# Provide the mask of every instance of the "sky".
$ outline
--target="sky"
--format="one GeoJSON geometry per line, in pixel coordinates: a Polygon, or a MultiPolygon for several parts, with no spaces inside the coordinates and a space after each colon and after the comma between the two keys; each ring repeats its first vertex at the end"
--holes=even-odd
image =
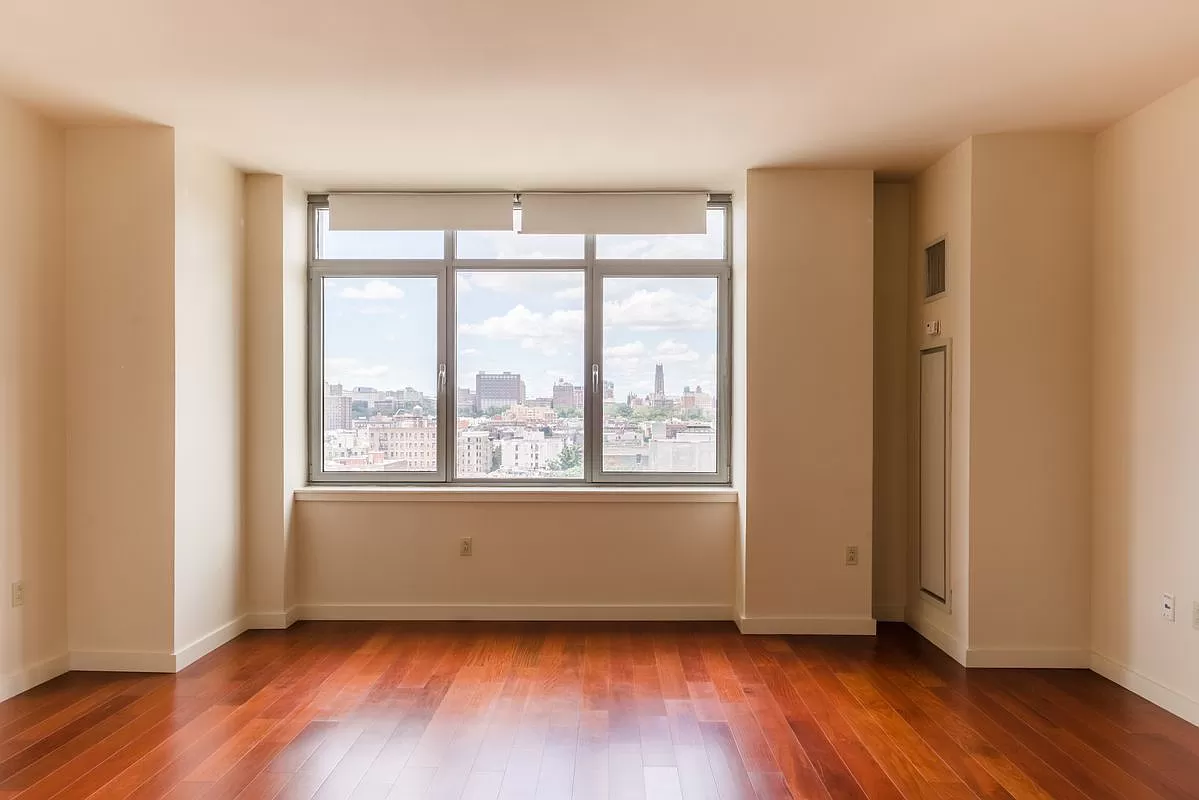
{"type": "MultiPolygon", "coordinates": [[[[530,258],[533,269],[521,271],[459,268],[451,278],[456,302],[457,386],[473,389],[476,371],[507,371],[522,374],[529,397],[549,397],[558,378],[582,386],[586,375],[583,349],[585,286],[583,269],[536,268],[535,258],[582,258],[582,237],[461,232],[457,237],[459,258],[530,258]]],[[[717,373],[717,279],[713,277],[608,277],[603,280],[603,378],[615,383],[615,397],[622,402],[630,392],[643,395],[652,392],[656,363],[663,363],[667,395],[681,395],[684,385],[714,391],[717,373]]],[[[325,379],[332,383],[388,389],[415,388],[432,396],[437,372],[437,277],[325,277],[325,379]]],[[[441,258],[440,232],[354,232],[325,235],[325,257],[364,258],[401,249],[423,258],[441,258]]],[[[711,236],[681,237],[600,237],[608,255],[626,258],[656,256],[693,257],[720,246],[711,236]]]]}

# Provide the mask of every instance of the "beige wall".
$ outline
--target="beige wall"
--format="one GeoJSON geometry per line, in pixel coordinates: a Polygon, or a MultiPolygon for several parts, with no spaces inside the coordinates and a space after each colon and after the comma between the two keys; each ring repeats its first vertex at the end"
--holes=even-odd
{"type": "Polygon", "coordinates": [[[908,351],[908,264],[910,253],[910,187],[906,184],[875,184],[874,297],[874,416],[873,605],[875,619],[903,621],[907,596],[908,502],[908,411],[907,407],[908,351]]]}
{"type": "Polygon", "coordinates": [[[174,410],[174,202],[174,132],[168,128],[137,126],[69,130],[66,135],[66,220],[67,468],[65,476],[68,516],[70,641],[73,653],[113,651],[170,654],[173,644],[174,410]]]}
{"type": "Polygon", "coordinates": [[[745,186],[743,182],[733,193],[733,256],[731,301],[732,305],[732,395],[731,402],[732,440],[731,482],[738,493],[734,602],[734,613],[737,618],[744,616],[745,600],[744,571],[745,556],[746,504],[745,499],[747,456],[746,440],[747,378],[746,318],[748,273],[747,264],[747,235],[745,186]]]}
{"type": "Polygon", "coordinates": [[[180,650],[240,618],[244,607],[242,526],[243,256],[242,229],[243,181],[241,173],[221,158],[194,144],[177,138],[175,152],[174,372],[175,388],[174,461],[174,603],[176,650],[180,650]]]}
{"type": "Polygon", "coordinates": [[[463,618],[501,612],[503,606],[659,606],[668,619],[681,607],[692,607],[696,614],[728,620],[732,603],[736,505],[731,503],[561,502],[345,502],[309,501],[296,504],[299,525],[298,600],[303,612],[320,616],[421,615],[419,606],[468,604],[477,608],[462,611],[463,618]],[[459,537],[472,536],[474,555],[468,558],[458,556],[459,537]],[[383,606],[372,611],[363,606],[383,606]]]}
{"type": "Polygon", "coordinates": [[[308,340],[307,195],[297,184],[285,179],[283,189],[284,248],[283,253],[283,316],[284,342],[282,366],[283,376],[283,450],[285,562],[284,607],[290,609],[294,606],[298,579],[298,523],[295,512],[294,491],[308,482],[308,405],[307,400],[308,358],[308,340]]]}
{"type": "Polygon", "coordinates": [[[64,433],[66,385],[61,367],[64,351],[64,249],[64,141],[62,131],[16,105],[0,97],[0,329],[0,486],[0,691],[1,700],[58,671],[67,650],[66,529],[64,505],[65,438],[64,433]],[[23,608],[11,609],[10,585],[23,579],[27,596],[23,608]]]}
{"type": "Polygon", "coordinates": [[[796,169],[752,169],[747,177],[747,445],[745,553],[745,629],[838,629],[845,633],[872,631],[872,437],[873,177],[870,171],[819,171],[796,169]],[[859,546],[860,565],[845,566],[845,547],[859,546]]]}
{"type": "Polygon", "coordinates": [[[910,302],[909,398],[910,442],[919,443],[919,347],[935,342],[924,333],[925,322],[939,320],[942,333],[936,341],[950,341],[950,407],[949,504],[949,603],[943,606],[921,592],[919,586],[919,449],[915,444],[909,450],[909,491],[908,500],[910,555],[907,620],[953,656],[964,661],[968,638],[969,524],[970,482],[969,478],[971,374],[970,344],[972,143],[969,139],[918,176],[913,185],[909,298],[910,302]],[[939,238],[946,238],[947,292],[937,300],[926,303],[923,298],[924,249],[939,238]]]}
{"type": "Polygon", "coordinates": [[[1195,485],[1199,469],[1199,369],[1199,314],[1195,313],[1199,289],[1199,151],[1199,84],[1196,80],[1099,135],[1095,152],[1094,414],[1092,646],[1106,672],[1199,722],[1199,632],[1191,627],[1192,604],[1199,600],[1199,498],[1195,485]],[[1177,595],[1177,623],[1168,623],[1158,612],[1163,592],[1177,595]]]}
{"type": "Polygon", "coordinates": [[[1084,666],[1088,659],[1089,558],[1092,136],[1077,134],[1004,134],[975,137],[973,144],[971,263],[970,552],[970,646],[972,663],[983,663],[993,651],[1027,652],[1024,662],[1084,666]]]}
{"type": "Polygon", "coordinates": [[[246,229],[245,248],[246,337],[245,352],[248,381],[245,394],[246,434],[244,451],[246,474],[246,526],[248,606],[257,624],[282,627],[288,609],[294,604],[295,566],[293,490],[306,483],[306,273],[306,196],[278,175],[255,174],[245,176],[246,229]]]}
{"type": "Polygon", "coordinates": [[[246,229],[245,244],[245,358],[247,379],[245,397],[245,526],[247,550],[247,600],[250,613],[281,613],[285,611],[284,586],[285,573],[283,448],[283,371],[279,362],[284,349],[283,304],[283,177],[275,175],[251,174],[244,177],[246,229]]]}

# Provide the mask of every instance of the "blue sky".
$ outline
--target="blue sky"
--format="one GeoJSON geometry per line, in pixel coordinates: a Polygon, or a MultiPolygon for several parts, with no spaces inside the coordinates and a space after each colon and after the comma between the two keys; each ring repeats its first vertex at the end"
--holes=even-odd
{"type": "MultiPolygon", "coordinates": [[[[473,387],[475,371],[510,371],[522,374],[530,397],[547,397],[559,377],[581,385],[585,379],[583,344],[584,279],[582,270],[535,270],[523,271],[459,270],[456,277],[459,386],[473,387]]],[[[656,362],[664,365],[667,394],[681,394],[683,386],[700,385],[711,392],[716,380],[716,335],[717,281],[713,278],[659,278],[623,277],[604,280],[604,379],[615,381],[616,398],[623,400],[629,392],[651,393],[656,362]]],[[[325,278],[325,379],[351,386],[364,385],[384,389],[413,387],[432,395],[436,376],[436,279],[428,277],[325,278]]]]}

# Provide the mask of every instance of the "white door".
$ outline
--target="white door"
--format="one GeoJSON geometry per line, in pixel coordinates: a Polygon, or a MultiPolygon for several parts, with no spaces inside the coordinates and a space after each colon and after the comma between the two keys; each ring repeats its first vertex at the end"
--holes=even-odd
{"type": "Polygon", "coordinates": [[[920,401],[920,586],[923,591],[944,603],[947,596],[947,506],[946,502],[947,480],[947,361],[948,355],[946,346],[922,351],[920,361],[921,388],[920,401]]]}

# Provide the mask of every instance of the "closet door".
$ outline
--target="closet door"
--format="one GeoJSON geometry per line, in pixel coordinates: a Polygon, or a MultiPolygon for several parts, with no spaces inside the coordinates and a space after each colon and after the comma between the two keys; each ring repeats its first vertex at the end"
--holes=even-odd
{"type": "Polygon", "coordinates": [[[938,347],[921,351],[920,365],[920,584],[922,591],[944,603],[947,597],[948,522],[947,517],[947,446],[948,442],[947,385],[948,347],[938,347]]]}

